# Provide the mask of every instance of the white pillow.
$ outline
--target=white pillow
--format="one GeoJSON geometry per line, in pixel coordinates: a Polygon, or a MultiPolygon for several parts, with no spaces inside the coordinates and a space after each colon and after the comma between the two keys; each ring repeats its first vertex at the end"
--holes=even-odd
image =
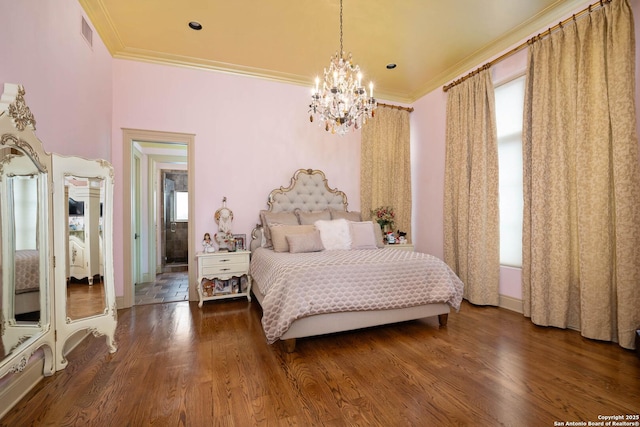
{"type": "Polygon", "coordinates": [[[351,237],[349,223],[346,219],[337,219],[335,220],[319,220],[314,223],[317,230],[319,230],[321,239],[325,250],[351,250],[351,237]]]}
{"type": "Polygon", "coordinates": [[[374,228],[374,224],[370,221],[360,222],[350,221],[350,227],[352,243],[351,246],[352,249],[377,249],[376,233],[374,228]]]}

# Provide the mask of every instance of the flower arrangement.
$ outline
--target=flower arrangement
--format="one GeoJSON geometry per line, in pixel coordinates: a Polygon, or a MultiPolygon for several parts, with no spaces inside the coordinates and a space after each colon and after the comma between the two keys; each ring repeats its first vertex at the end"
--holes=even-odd
{"type": "Polygon", "coordinates": [[[386,228],[393,229],[395,214],[393,208],[388,206],[383,206],[371,211],[371,214],[374,220],[377,221],[383,230],[386,228]]]}

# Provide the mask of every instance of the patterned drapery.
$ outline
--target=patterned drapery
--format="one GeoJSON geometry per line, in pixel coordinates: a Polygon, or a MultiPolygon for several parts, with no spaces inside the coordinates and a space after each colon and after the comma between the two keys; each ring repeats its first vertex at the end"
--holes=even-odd
{"type": "Polygon", "coordinates": [[[393,208],[395,213],[394,230],[400,230],[407,233],[407,239],[411,239],[412,200],[411,191],[410,134],[409,111],[380,106],[376,111],[375,117],[366,124],[362,129],[361,166],[361,209],[363,218],[370,218],[371,210],[383,206],[389,206],[393,208]]]}
{"type": "Polygon", "coordinates": [[[566,25],[555,33],[530,45],[525,105],[523,142],[524,176],[523,266],[522,277],[525,314],[537,325],[578,328],[584,337],[617,342],[624,348],[633,348],[635,331],[640,325],[640,183],[634,99],[634,78],[635,57],[633,16],[627,0],[615,0],[609,5],[592,12],[589,16],[566,25]]]}
{"type": "Polygon", "coordinates": [[[480,305],[499,305],[499,227],[497,134],[495,116],[494,90],[489,70],[484,69],[448,91],[446,135],[444,222],[444,250],[445,262],[455,271],[465,284],[464,297],[472,303],[480,305]]]}

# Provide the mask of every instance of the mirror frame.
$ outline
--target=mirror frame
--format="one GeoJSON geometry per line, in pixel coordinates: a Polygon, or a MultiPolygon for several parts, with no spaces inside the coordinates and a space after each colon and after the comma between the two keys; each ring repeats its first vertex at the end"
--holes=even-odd
{"type": "Polygon", "coordinates": [[[52,165],[53,188],[55,196],[53,201],[54,223],[54,251],[62,259],[56,260],[55,269],[56,296],[55,301],[55,316],[57,334],[56,365],[57,370],[63,369],[69,364],[65,356],[65,343],[72,336],[81,331],[89,331],[95,336],[105,336],[109,351],[113,353],[117,350],[115,339],[115,331],[117,324],[117,309],[115,295],[113,263],[113,202],[114,170],[111,164],[104,160],[90,160],[79,157],[70,157],[53,154],[52,165]],[[65,181],[70,176],[101,180],[104,184],[104,196],[102,226],[103,255],[105,303],[105,312],[84,318],[72,319],[67,315],[67,286],[68,228],[69,224],[67,215],[68,207],[68,200],[65,196],[65,181]]]}
{"type": "MultiPolygon", "coordinates": [[[[53,244],[52,233],[53,219],[50,208],[52,204],[52,162],[51,155],[45,152],[41,142],[35,135],[35,119],[24,99],[25,91],[21,85],[5,83],[0,103],[0,146],[7,148],[15,148],[29,157],[40,171],[39,194],[43,205],[38,214],[42,217],[42,224],[39,230],[39,243],[41,272],[40,283],[40,319],[38,332],[19,343],[15,349],[0,361],[0,379],[8,374],[22,372],[35,352],[42,348],[44,356],[44,365],[43,374],[48,377],[55,372],[55,363],[54,350],[56,346],[55,337],[55,330],[52,326],[53,274],[53,244]]],[[[2,314],[2,331],[9,327],[8,321],[2,314]]]]}

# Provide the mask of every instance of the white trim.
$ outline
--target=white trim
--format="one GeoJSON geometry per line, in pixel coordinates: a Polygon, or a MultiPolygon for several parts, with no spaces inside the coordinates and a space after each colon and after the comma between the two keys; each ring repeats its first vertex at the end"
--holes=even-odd
{"type": "Polygon", "coordinates": [[[512,297],[503,295],[499,295],[499,307],[507,309],[518,313],[523,314],[523,300],[512,297]]]}
{"type": "MultiPolygon", "coordinates": [[[[124,192],[123,197],[123,218],[130,218],[131,210],[131,195],[132,175],[131,170],[132,144],[136,141],[183,144],[187,146],[187,151],[189,202],[189,212],[195,212],[195,196],[196,192],[195,169],[195,134],[189,134],[122,128],[123,134],[123,170],[124,174],[123,181],[124,192]]],[[[123,296],[121,308],[129,308],[135,304],[132,277],[132,266],[131,262],[133,252],[132,225],[130,221],[124,220],[123,225],[124,260],[123,271],[123,296]]],[[[194,243],[196,241],[194,221],[189,221],[188,232],[189,246],[188,253],[189,283],[194,283],[196,279],[196,271],[194,243]]],[[[198,301],[197,293],[194,287],[189,286],[189,301],[198,301]]]]}

